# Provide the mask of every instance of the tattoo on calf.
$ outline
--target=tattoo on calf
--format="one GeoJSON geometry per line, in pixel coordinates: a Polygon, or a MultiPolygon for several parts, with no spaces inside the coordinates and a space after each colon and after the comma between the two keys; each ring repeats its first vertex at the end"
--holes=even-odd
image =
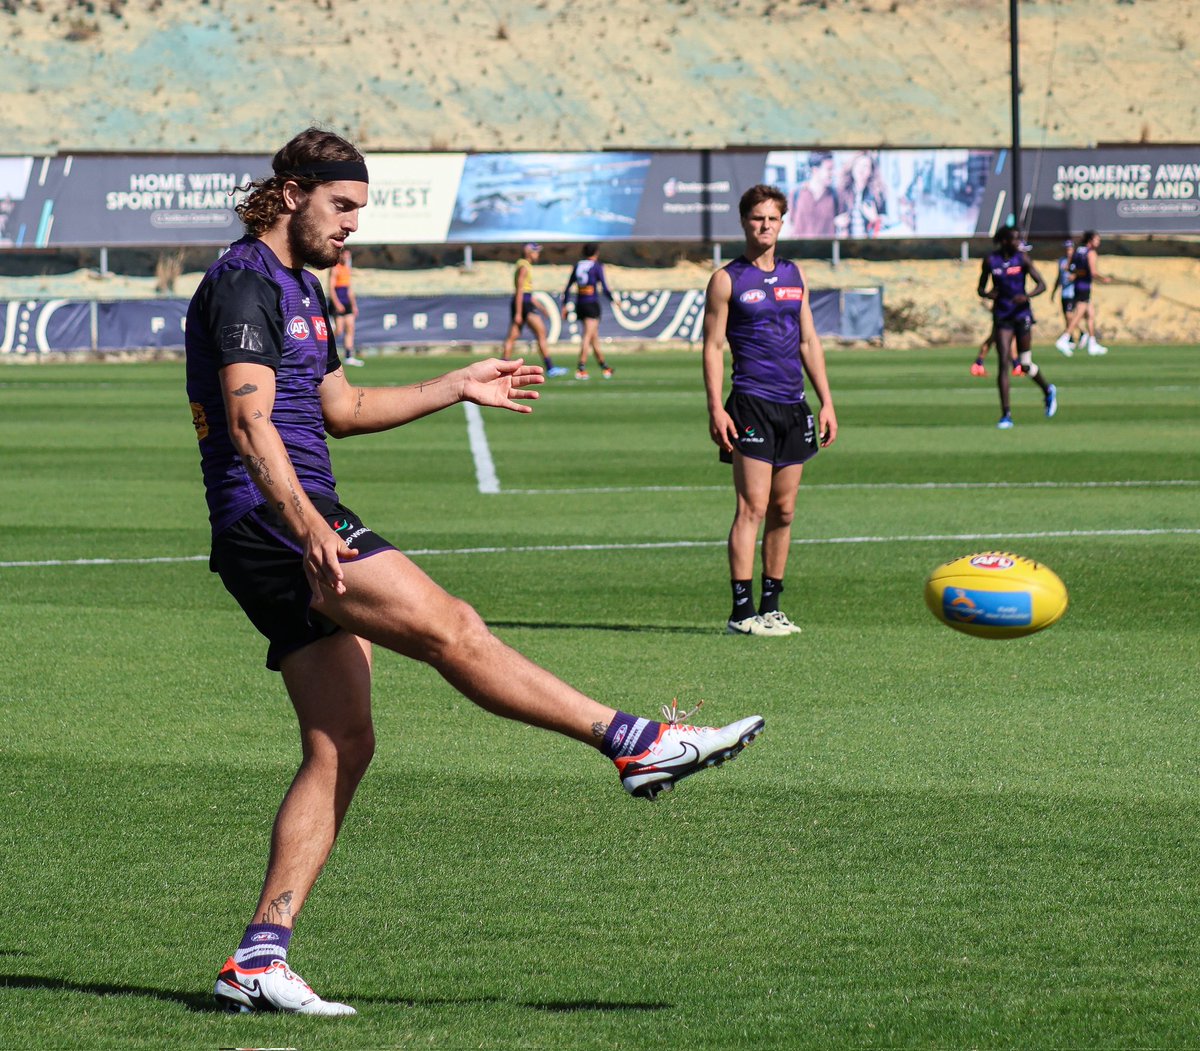
{"type": "Polygon", "coordinates": [[[260,922],[268,923],[285,926],[284,921],[290,919],[292,914],[291,905],[294,892],[288,889],[270,902],[263,911],[260,922]]]}
{"type": "Polygon", "coordinates": [[[593,737],[602,739],[605,735],[609,727],[609,724],[602,722],[594,722],[592,725],[592,733],[593,737]]]}

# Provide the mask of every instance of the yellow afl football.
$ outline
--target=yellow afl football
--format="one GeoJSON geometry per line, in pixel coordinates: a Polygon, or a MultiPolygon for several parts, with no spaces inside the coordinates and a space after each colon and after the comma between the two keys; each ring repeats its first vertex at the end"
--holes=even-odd
{"type": "Polygon", "coordinates": [[[1056,623],[1068,608],[1068,592],[1062,580],[1045,565],[1014,553],[993,551],[962,556],[937,567],[929,574],[924,587],[925,603],[936,618],[951,628],[975,636],[989,638],[1014,638],[1038,632],[1056,623]]]}

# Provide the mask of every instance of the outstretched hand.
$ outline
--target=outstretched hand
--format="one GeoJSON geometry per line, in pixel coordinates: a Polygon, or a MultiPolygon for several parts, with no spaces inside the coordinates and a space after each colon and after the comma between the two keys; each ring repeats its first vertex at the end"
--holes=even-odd
{"type": "Polygon", "coordinates": [[[545,383],[544,371],[541,366],[528,365],[521,359],[506,360],[492,358],[473,363],[461,370],[463,384],[462,391],[464,399],[483,406],[505,408],[524,413],[532,412],[532,407],[520,403],[526,400],[537,400],[541,393],[530,388],[545,383]]]}

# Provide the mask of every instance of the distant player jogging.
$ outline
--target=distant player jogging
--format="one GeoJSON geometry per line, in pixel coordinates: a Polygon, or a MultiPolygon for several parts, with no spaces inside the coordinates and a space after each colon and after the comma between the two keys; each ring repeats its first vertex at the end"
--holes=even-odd
{"type": "MultiPolygon", "coordinates": [[[[1053,418],[1058,408],[1056,387],[1047,381],[1038,365],[1032,361],[1032,328],[1035,322],[1030,305],[1031,298],[1046,291],[1046,284],[1027,252],[1022,250],[1017,229],[1005,226],[995,234],[996,249],[984,258],[977,289],[979,295],[992,301],[993,319],[999,362],[1009,361],[1015,341],[1020,369],[1042,390],[1045,415],[1053,418]],[[1034,280],[1034,289],[1027,290],[1027,279],[1034,280]]],[[[1002,413],[997,428],[1007,430],[1014,426],[1011,414],[1009,368],[997,367],[997,383],[1002,413]]]]}
{"type": "MultiPolygon", "coordinates": [[[[351,1015],[355,1008],[319,997],[289,966],[287,956],[295,922],[322,869],[376,746],[371,709],[372,643],[429,664],[463,695],[488,711],[588,743],[613,761],[625,791],[648,800],[680,780],[735,755],[763,730],[761,717],[744,718],[719,729],[686,725],[672,704],[661,722],[627,715],[584,695],[499,641],[469,605],[450,595],[339,500],[325,433],[340,437],[389,430],[461,401],[527,413],[543,379],[541,368],[518,361],[480,360],[432,380],[405,387],[354,387],[345,379],[320,282],[306,267],[331,267],[368,200],[368,172],[362,156],[349,142],[329,132],[309,128],[274,155],[272,176],[256,183],[237,209],[247,231],[206,273],[188,307],[185,372],[212,529],[211,566],[267,642],[267,667],[280,672],[298,719],[303,759],[276,815],[262,892],[240,944],[219,972],[214,991],[218,1004],[235,1012],[282,1011],[313,1015],[351,1015]]],[[[404,849],[402,830],[396,829],[396,849],[404,849]]]]}
{"type": "Polygon", "coordinates": [[[362,366],[365,362],[355,354],[356,332],[356,323],[358,312],[357,300],[353,288],[351,254],[348,249],[343,249],[330,273],[330,301],[334,309],[335,333],[340,345],[346,350],[346,365],[362,366]]]}
{"type": "Polygon", "coordinates": [[[566,321],[572,288],[575,288],[575,313],[582,329],[580,352],[575,375],[576,379],[585,380],[589,378],[587,367],[590,352],[594,355],[603,377],[607,379],[613,377],[613,370],[607,363],[600,348],[599,325],[601,314],[601,293],[612,303],[614,297],[607,284],[603,265],[599,258],[599,244],[591,243],[584,246],[583,256],[571,270],[562,297],[562,317],[566,321]]]}
{"type": "Polygon", "coordinates": [[[703,364],[710,433],[723,461],[732,463],[736,508],[727,543],[733,603],[725,628],[730,635],[783,636],[801,632],[780,608],[797,496],[804,464],[837,437],[837,420],[827,379],[824,351],[814,325],[805,275],[795,263],[775,256],[776,246],[787,205],[786,197],[774,186],[756,185],[744,193],[738,206],[745,238],[745,253],[712,275],[707,288],[704,323],[703,364]],[[754,550],[762,527],[762,594],[757,608],[753,599],[754,550]],[[728,341],[732,359],[731,394],[723,402],[724,342],[728,341]],[[822,405],[815,418],[805,396],[805,373],[822,405]]]}
{"type": "Polygon", "coordinates": [[[1050,294],[1052,302],[1056,293],[1060,293],[1060,301],[1064,322],[1068,327],[1068,339],[1065,344],[1060,339],[1056,344],[1057,349],[1067,357],[1073,356],[1076,342],[1070,337],[1069,328],[1072,314],[1075,308],[1075,278],[1072,269],[1072,261],[1074,242],[1069,239],[1064,242],[1064,250],[1057,262],[1057,275],[1050,294]]]}
{"type": "Polygon", "coordinates": [[[1111,279],[1100,272],[1098,251],[1101,241],[1100,235],[1094,230],[1087,230],[1083,235],[1071,254],[1070,269],[1074,284],[1074,308],[1066,320],[1066,327],[1055,343],[1059,351],[1070,357],[1074,347],[1086,346],[1089,355],[1100,356],[1108,354],[1108,348],[1096,341],[1095,308],[1092,298],[1094,282],[1108,283],[1111,279]]]}
{"type": "Polygon", "coordinates": [[[535,338],[546,375],[552,377],[566,375],[566,367],[555,366],[549,355],[544,311],[534,298],[533,268],[540,256],[542,245],[535,243],[528,243],[523,246],[521,258],[517,260],[514,270],[514,290],[510,305],[510,325],[502,350],[502,359],[509,360],[523,327],[528,326],[535,338]]]}

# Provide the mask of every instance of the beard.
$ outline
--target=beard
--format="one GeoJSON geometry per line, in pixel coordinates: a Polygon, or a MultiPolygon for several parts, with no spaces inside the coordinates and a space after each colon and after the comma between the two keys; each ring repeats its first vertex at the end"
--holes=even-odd
{"type": "Polygon", "coordinates": [[[341,249],[321,233],[318,223],[310,213],[310,202],[306,201],[303,206],[292,215],[288,228],[288,244],[294,259],[317,269],[327,269],[337,262],[341,249]]]}

